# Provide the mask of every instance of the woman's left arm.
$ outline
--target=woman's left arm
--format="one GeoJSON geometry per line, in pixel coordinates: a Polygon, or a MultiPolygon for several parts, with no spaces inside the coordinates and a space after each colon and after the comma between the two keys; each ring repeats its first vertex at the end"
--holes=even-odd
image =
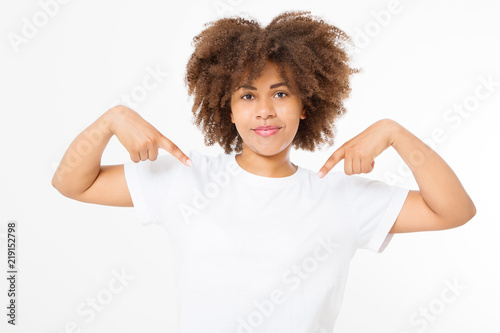
{"type": "Polygon", "coordinates": [[[395,233],[451,229],[463,225],[475,216],[476,212],[475,206],[456,175],[444,160],[432,149],[400,124],[390,119],[383,119],[378,121],[337,149],[320,170],[325,174],[330,170],[341,160],[345,159],[344,167],[346,174],[367,173],[373,170],[374,158],[391,145],[394,148],[411,170],[418,185],[420,191],[410,190],[402,209],[390,232],[395,233]]]}
{"type": "MultiPolygon", "coordinates": [[[[463,225],[475,216],[476,212],[476,207],[467,193],[456,175],[450,167],[436,152],[405,128],[398,123],[389,119],[393,127],[392,146],[402,158],[411,171],[418,185],[422,199],[427,205],[440,219],[442,225],[445,229],[457,227],[463,225]]],[[[391,232],[398,232],[399,228],[404,232],[412,225],[404,225],[404,217],[400,223],[399,227],[396,223],[391,232]]]]}

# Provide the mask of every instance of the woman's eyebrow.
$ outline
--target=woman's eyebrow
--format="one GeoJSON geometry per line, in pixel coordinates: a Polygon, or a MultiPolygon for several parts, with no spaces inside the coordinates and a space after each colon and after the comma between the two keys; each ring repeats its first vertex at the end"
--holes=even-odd
{"type": "MultiPolygon", "coordinates": [[[[282,82],[278,83],[271,85],[269,89],[272,89],[281,86],[288,86],[285,82],[282,82]]],[[[246,88],[252,90],[256,90],[258,89],[252,86],[246,85],[241,85],[235,90],[239,90],[241,88],[246,88]]]]}

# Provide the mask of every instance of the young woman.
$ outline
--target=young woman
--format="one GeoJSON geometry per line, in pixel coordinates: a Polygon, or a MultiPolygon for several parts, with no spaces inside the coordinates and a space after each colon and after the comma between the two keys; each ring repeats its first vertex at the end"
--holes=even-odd
{"type": "Polygon", "coordinates": [[[344,32],[307,12],[284,12],[263,28],[257,22],[238,18],[226,18],[213,22],[194,39],[195,49],[187,65],[186,82],[190,94],[195,96],[193,110],[196,125],[201,128],[207,145],[219,144],[225,151],[214,158],[191,150],[187,155],[133,110],[119,105],[104,113],[72,142],[53,177],[52,185],[67,197],[84,202],[115,206],[134,207],[142,224],[156,223],[166,228],[176,257],[180,332],[283,332],[292,333],[331,332],[340,309],[350,260],[358,248],[382,253],[395,233],[450,229],[463,225],[475,215],[475,206],[452,170],[439,155],[391,118],[379,120],[336,150],[317,173],[290,162],[291,147],[313,151],[324,143],[333,144],[335,120],[345,113],[343,101],[350,93],[349,76],[359,70],[350,67],[345,47],[350,40],[344,32]],[[420,190],[411,190],[355,175],[373,171],[375,157],[392,146],[411,169],[420,190]],[[120,165],[99,165],[102,153],[113,134],[130,153],[131,162],[120,165]],[[344,172],[328,172],[343,158],[344,172]],[[170,153],[158,156],[160,147],[170,153]]]}

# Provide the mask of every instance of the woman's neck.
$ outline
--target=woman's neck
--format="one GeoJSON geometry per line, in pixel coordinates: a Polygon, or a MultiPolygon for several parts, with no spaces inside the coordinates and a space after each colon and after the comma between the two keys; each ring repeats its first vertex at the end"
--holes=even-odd
{"type": "Polygon", "coordinates": [[[255,152],[250,149],[243,149],[241,153],[235,156],[238,165],[246,171],[260,176],[274,178],[279,178],[293,175],[298,170],[298,166],[292,163],[289,158],[290,149],[288,148],[275,155],[269,156],[262,155],[255,152]]]}

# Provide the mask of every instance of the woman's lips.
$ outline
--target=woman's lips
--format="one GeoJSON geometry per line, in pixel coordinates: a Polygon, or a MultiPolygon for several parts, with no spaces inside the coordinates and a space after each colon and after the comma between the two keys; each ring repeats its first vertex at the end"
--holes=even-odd
{"type": "Polygon", "coordinates": [[[270,129],[255,129],[254,131],[259,135],[265,137],[273,135],[277,133],[280,129],[281,128],[272,128],[270,129]]]}

